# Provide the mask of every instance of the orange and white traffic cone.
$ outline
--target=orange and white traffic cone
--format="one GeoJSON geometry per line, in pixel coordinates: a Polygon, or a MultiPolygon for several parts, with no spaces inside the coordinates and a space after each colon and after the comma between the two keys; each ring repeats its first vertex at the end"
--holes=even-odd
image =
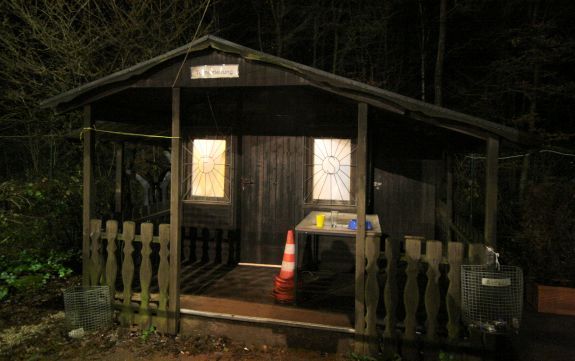
{"type": "Polygon", "coordinates": [[[295,271],[295,246],[293,230],[288,230],[287,236],[280,274],[275,277],[273,294],[276,300],[277,301],[283,303],[293,303],[295,300],[295,289],[294,285],[295,271]]]}

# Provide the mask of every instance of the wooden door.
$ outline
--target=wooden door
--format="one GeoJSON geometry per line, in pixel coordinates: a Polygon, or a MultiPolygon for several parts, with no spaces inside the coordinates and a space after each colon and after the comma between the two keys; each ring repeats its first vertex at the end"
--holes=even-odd
{"type": "Polygon", "coordinates": [[[271,136],[251,136],[242,137],[241,151],[242,155],[239,190],[241,206],[240,218],[241,238],[241,262],[265,264],[281,264],[287,231],[293,228],[301,216],[301,182],[303,154],[303,141],[297,137],[271,136]]]}

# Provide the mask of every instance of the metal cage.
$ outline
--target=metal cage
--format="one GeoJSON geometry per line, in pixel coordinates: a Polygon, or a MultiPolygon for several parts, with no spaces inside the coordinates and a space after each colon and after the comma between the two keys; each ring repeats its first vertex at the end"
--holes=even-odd
{"type": "Polygon", "coordinates": [[[64,294],[65,316],[67,328],[71,330],[82,328],[86,331],[93,331],[99,329],[110,327],[112,323],[112,307],[110,295],[110,291],[108,286],[95,286],[83,287],[72,287],[65,290],[64,294]]]}
{"type": "Polygon", "coordinates": [[[461,265],[462,316],[464,323],[471,328],[475,328],[487,333],[499,333],[518,332],[521,320],[523,305],[523,273],[519,267],[511,266],[502,266],[498,268],[493,265],[461,265]]]}

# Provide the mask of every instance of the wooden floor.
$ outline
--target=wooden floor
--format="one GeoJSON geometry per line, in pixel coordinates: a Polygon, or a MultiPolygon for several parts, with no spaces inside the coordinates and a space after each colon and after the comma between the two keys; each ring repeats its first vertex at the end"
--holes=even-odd
{"type": "Polygon", "coordinates": [[[278,274],[279,269],[275,268],[244,266],[231,267],[226,265],[196,263],[182,268],[180,308],[203,312],[306,323],[346,328],[353,328],[354,285],[354,274],[337,274],[325,272],[306,272],[299,275],[300,284],[297,305],[287,305],[277,304],[272,295],[274,277],[278,274]]]}

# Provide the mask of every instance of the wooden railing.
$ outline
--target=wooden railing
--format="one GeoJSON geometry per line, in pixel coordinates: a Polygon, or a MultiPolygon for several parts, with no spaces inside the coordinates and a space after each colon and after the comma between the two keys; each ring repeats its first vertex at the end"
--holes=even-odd
{"type": "Polygon", "coordinates": [[[448,216],[447,208],[444,202],[438,201],[436,210],[437,220],[436,224],[438,225],[443,239],[448,239],[446,234],[450,233],[452,236],[452,240],[467,243],[483,243],[483,233],[473,226],[465,217],[455,214],[448,216]]]}
{"type": "Polygon", "coordinates": [[[238,231],[231,229],[216,228],[211,230],[207,228],[187,227],[182,227],[181,232],[181,251],[183,263],[193,263],[199,261],[205,263],[209,262],[216,263],[226,263],[229,265],[237,264],[239,260],[239,246],[238,231]]]}
{"type": "Polygon", "coordinates": [[[418,359],[418,347],[435,347],[440,344],[457,344],[462,338],[461,317],[460,265],[467,263],[474,264],[484,263],[485,249],[482,244],[465,244],[461,242],[450,242],[446,244],[436,240],[424,240],[423,237],[406,236],[403,244],[404,254],[400,253],[401,244],[400,240],[385,239],[385,249],[380,256],[385,262],[382,274],[385,284],[383,291],[383,303],[378,310],[385,315],[383,325],[384,352],[389,355],[399,353],[406,359],[418,359]],[[447,317],[438,318],[440,309],[446,310],[447,317]],[[440,284],[442,270],[445,274],[445,283],[440,284]],[[398,320],[398,312],[405,315],[402,320],[398,320]]]}
{"type": "Polygon", "coordinates": [[[124,325],[138,324],[142,329],[146,329],[153,325],[160,332],[164,333],[168,332],[168,317],[174,317],[169,315],[168,308],[169,275],[170,265],[169,254],[170,224],[161,224],[158,228],[158,235],[154,236],[154,225],[150,223],[141,223],[140,228],[140,234],[136,235],[136,223],[129,221],[123,222],[122,233],[119,233],[118,222],[114,220],[107,221],[105,231],[102,230],[102,221],[94,218],[90,223],[90,257],[89,278],[91,285],[108,285],[114,300],[114,305],[120,309],[119,322],[124,325]],[[136,276],[139,284],[139,293],[132,287],[136,276]],[[117,292],[118,283],[121,283],[121,291],[117,292]],[[119,270],[122,282],[117,281],[119,270]],[[137,248],[139,254],[133,254],[137,248]],[[154,277],[156,284],[151,284],[154,277]],[[152,288],[158,292],[151,293],[152,288]],[[156,254],[152,254],[154,249],[156,254]]]}
{"type": "MultiPolygon", "coordinates": [[[[485,249],[481,243],[467,244],[460,242],[443,243],[436,240],[425,240],[421,237],[406,236],[404,241],[387,238],[383,251],[373,250],[368,254],[380,254],[381,271],[377,265],[377,256],[366,264],[366,335],[377,335],[374,310],[384,317],[383,324],[377,324],[383,331],[384,353],[401,353],[407,360],[415,357],[421,345],[453,344],[460,340],[462,335],[461,318],[460,265],[466,263],[475,264],[484,263],[485,249]],[[445,310],[446,317],[440,317],[440,310],[445,310]],[[378,279],[384,283],[381,293],[378,279]],[[382,302],[376,302],[381,295],[382,302]]],[[[154,224],[143,222],[140,226],[140,234],[136,234],[136,223],[125,221],[120,234],[117,221],[108,220],[104,231],[100,220],[91,220],[91,237],[89,279],[92,285],[109,285],[115,304],[120,311],[119,319],[122,325],[136,324],[144,329],[154,325],[159,332],[168,332],[169,278],[170,262],[169,258],[170,228],[168,224],[159,225],[157,235],[154,235],[154,224]]],[[[208,260],[212,262],[226,262],[221,258],[223,234],[215,231],[215,257],[208,260]]],[[[213,239],[205,229],[201,238],[203,255],[207,254],[204,240],[213,239]]],[[[229,243],[227,262],[236,260],[233,243],[229,243]]],[[[187,231],[183,238],[188,240],[199,234],[187,231]]],[[[233,233],[228,233],[227,238],[233,238],[233,233]]],[[[198,254],[196,260],[201,261],[198,254]]]]}

